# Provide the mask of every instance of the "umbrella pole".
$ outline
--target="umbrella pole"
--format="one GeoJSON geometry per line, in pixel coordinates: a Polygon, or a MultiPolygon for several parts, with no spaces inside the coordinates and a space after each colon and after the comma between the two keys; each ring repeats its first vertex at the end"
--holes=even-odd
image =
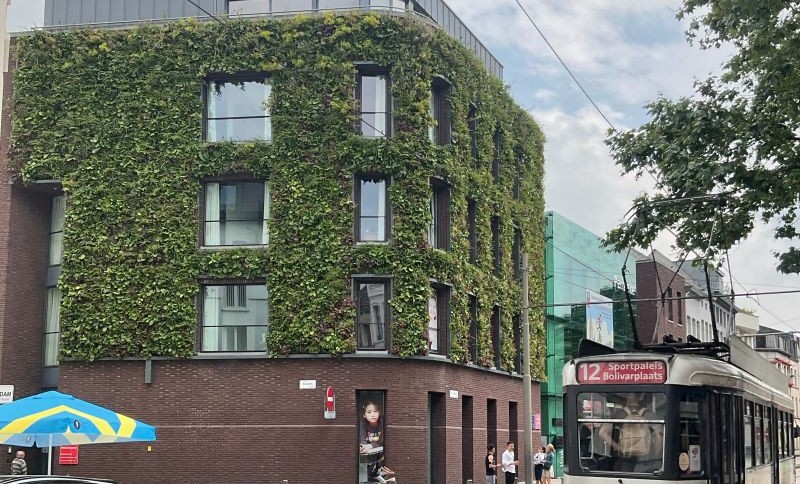
{"type": "Polygon", "coordinates": [[[49,437],[48,458],[48,475],[52,475],[52,434],[50,434],[49,437]]]}

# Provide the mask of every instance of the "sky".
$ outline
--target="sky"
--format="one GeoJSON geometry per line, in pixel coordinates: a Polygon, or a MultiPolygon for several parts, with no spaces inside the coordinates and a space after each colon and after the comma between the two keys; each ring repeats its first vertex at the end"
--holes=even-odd
{"type": "MultiPolygon", "coordinates": [[[[528,20],[515,0],[445,0],[450,7],[504,66],[504,80],[515,100],[539,122],[545,133],[545,191],[546,209],[556,211],[599,236],[621,223],[636,194],[652,189],[646,178],[638,180],[621,174],[604,143],[609,126],[586,98],[528,20]]],[[[679,0],[519,0],[525,9],[572,72],[617,130],[633,129],[648,120],[645,104],[661,95],[670,98],[692,95],[693,82],[720,71],[720,66],[730,54],[729,50],[703,50],[685,41],[685,25],[676,20],[675,15],[680,4],[679,0]]],[[[774,240],[772,228],[760,223],[751,236],[729,252],[734,292],[749,295],[735,298],[738,306],[755,310],[762,324],[781,331],[800,330],[800,316],[796,310],[800,294],[772,295],[753,295],[757,292],[800,289],[800,275],[778,275],[773,252],[785,249],[789,244],[774,240]]],[[[11,0],[8,22],[9,32],[43,25],[44,0],[11,0]]],[[[655,247],[675,260],[679,256],[671,252],[667,235],[655,247]]]]}

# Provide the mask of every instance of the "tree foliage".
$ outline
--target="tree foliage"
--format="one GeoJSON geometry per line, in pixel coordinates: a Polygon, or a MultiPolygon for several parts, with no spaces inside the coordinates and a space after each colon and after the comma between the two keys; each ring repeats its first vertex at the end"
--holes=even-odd
{"type": "MultiPolygon", "coordinates": [[[[694,97],[671,100],[662,97],[648,105],[650,121],[636,129],[611,134],[607,142],[617,163],[626,172],[640,176],[649,172],[656,176],[656,193],[642,195],[635,200],[635,213],[627,222],[607,234],[605,244],[620,250],[634,244],[646,246],[667,226],[676,229],[678,249],[699,249],[711,259],[749,235],[759,220],[775,225],[775,239],[798,239],[797,213],[800,202],[800,68],[800,5],[796,2],[772,0],[686,0],[677,17],[690,19],[688,38],[704,48],[732,45],[736,52],[723,67],[722,75],[697,82],[694,97]]],[[[800,273],[800,251],[794,247],[777,255],[779,272],[800,273]]]]}

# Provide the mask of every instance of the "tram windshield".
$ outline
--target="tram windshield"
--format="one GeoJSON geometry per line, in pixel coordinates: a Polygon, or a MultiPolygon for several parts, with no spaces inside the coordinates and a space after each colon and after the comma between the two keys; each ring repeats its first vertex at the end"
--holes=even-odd
{"type": "Polygon", "coordinates": [[[601,472],[658,473],[663,470],[663,459],[666,398],[664,393],[624,392],[593,392],[578,394],[577,408],[578,412],[578,438],[581,470],[585,472],[601,472]]]}

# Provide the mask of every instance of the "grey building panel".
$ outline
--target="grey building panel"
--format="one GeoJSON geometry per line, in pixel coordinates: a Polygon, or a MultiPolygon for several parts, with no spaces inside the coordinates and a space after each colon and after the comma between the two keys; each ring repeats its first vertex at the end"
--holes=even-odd
{"type": "Polygon", "coordinates": [[[81,14],[81,0],[65,0],[66,8],[66,15],[61,24],[72,25],[81,23],[80,12],[81,14]]]}
{"type": "Polygon", "coordinates": [[[53,2],[46,2],[45,4],[44,25],[53,25],[53,17],[54,11],[53,13],[54,7],[53,2]]]}
{"type": "Polygon", "coordinates": [[[151,18],[155,19],[159,19],[170,18],[170,0],[154,0],[154,4],[153,9],[151,13],[151,18]]]}
{"type": "Polygon", "coordinates": [[[110,0],[97,0],[95,7],[95,21],[99,23],[111,22],[111,4],[110,0]]]}
{"type": "Polygon", "coordinates": [[[192,6],[184,0],[169,0],[168,11],[168,18],[179,18],[185,16],[185,6],[187,5],[192,6]]]}
{"type": "Polygon", "coordinates": [[[124,4],[125,0],[111,0],[110,17],[110,21],[115,22],[122,21],[125,19],[124,4]]]}
{"type": "Polygon", "coordinates": [[[139,11],[139,1],[134,1],[126,0],[124,3],[124,20],[135,20],[140,18],[139,11]]]}
{"type": "Polygon", "coordinates": [[[96,2],[99,0],[80,0],[80,13],[79,17],[82,21],[78,23],[97,23],[96,14],[96,2]]]}
{"type": "Polygon", "coordinates": [[[156,19],[160,18],[155,11],[155,0],[140,0],[139,10],[141,15],[142,19],[156,19]]]}

